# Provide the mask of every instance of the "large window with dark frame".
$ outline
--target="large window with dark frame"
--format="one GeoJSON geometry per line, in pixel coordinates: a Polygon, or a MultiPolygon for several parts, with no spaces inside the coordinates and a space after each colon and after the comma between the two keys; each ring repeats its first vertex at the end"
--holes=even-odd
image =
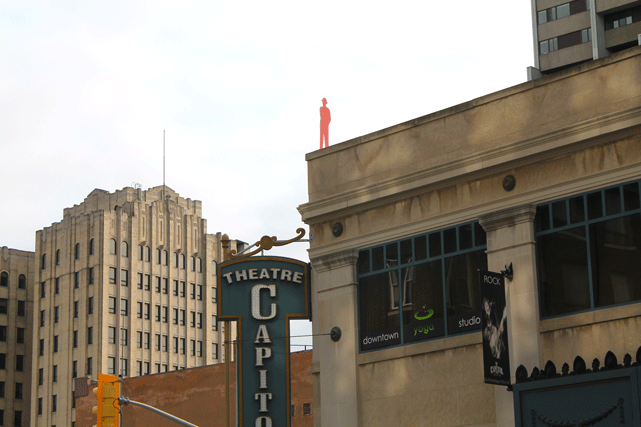
{"type": "Polygon", "coordinates": [[[358,263],[358,289],[360,332],[360,350],[364,351],[452,335],[480,329],[480,301],[478,279],[478,270],[487,270],[486,234],[477,221],[448,228],[366,249],[360,251],[358,263]]]}
{"type": "Polygon", "coordinates": [[[600,308],[641,301],[641,272],[638,267],[641,263],[641,209],[639,193],[641,180],[538,205],[536,217],[536,234],[539,289],[542,317],[552,317],[600,308]]]}

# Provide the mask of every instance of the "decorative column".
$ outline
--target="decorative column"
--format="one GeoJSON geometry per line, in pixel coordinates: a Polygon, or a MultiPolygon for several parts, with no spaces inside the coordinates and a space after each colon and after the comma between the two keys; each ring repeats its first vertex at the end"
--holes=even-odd
{"type": "Polygon", "coordinates": [[[311,258],[314,272],[312,281],[313,321],[314,334],[327,334],[336,326],[342,330],[342,336],[335,343],[328,335],[314,337],[314,371],[319,373],[314,375],[315,404],[315,427],[353,427],[359,425],[358,412],[358,341],[357,278],[356,265],[358,257],[358,250],[348,250],[342,252],[311,258]],[[320,418],[316,412],[320,408],[320,418]]]}
{"type": "MultiPolygon", "coordinates": [[[[479,220],[487,235],[488,270],[498,272],[503,270],[512,263],[514,274],[512,280],[506,279],[507,318],[511,373],[511,381],[514,382],[515,368],[522,363],[529,371],[535,366],[541,366],[540,361],[541,349],[539,329],[539,311],[534,228],[536,205],[526,205],[511,208],[482,216],[479,220]]],[[[497,427],[514,427],[513,395],[506,388],[496,386],[495,391],[497,427]]]]}

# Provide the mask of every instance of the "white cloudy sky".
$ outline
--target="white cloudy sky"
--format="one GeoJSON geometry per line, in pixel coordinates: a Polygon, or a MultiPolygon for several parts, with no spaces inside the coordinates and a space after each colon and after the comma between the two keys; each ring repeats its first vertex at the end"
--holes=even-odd
{"type": "MultiPolygon", "coordinates": [[[[1,0],[0,9],[0,246],[34,251],[34,231],[62,219],[62,209],[81,202],[95,188],[113,191],[138,182],[145,189],[162,184],[162,136],[166,129],[166,183],[183,197],[202,200],[209,233],[222,232],[251,243],[267,233],[287,240],[302,224],[296,207],[307,200],[305,153],[319,149],[319,102],[326,96],[331,113],[330,145],[440,110],[525,81],[527,66],[533,65],[530,0],[388,1],[259,1],[157,1],[91,0],[41,1],[1,0]]],[[[307,244],[300,243],[273,254],[307,259],[307,244]]]]}

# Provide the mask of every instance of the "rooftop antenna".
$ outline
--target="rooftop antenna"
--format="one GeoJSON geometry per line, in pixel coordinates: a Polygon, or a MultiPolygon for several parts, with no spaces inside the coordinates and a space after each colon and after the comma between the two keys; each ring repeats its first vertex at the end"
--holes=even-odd
{"type": "Polygon", "coordinates": [[[165,129],[163,129],[163,185],[162,200],[165,201],[165,129]]]}

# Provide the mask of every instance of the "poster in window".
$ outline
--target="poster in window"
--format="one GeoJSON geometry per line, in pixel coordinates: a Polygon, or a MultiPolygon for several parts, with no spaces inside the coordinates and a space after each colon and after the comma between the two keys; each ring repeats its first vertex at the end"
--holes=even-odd
{"type": "Polygon", "coordinates": [[[482,312],[481,321],[483,341],[484,382],[489,384],[510,385],[509,351],[508,344],[507,317],[504,276],[500,273],[480,271],[479,275],[482,312]]]}

